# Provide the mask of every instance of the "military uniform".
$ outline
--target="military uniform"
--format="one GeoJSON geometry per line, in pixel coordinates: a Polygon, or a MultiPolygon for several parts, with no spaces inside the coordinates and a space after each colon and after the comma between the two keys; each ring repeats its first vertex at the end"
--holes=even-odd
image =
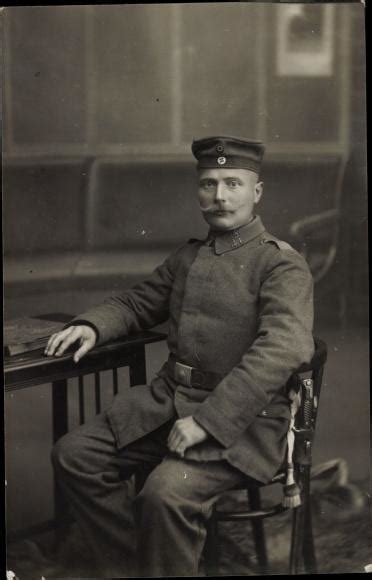
{"type": "Polygon", "coordinates": [[[186,451],[186,458],[205,460],[224,458],[248,475],[265,482],[272,478],[283,459],[289,407],[284,387],[290,375],[304,362],[310,360],[313,353],[312,324],[312,279],[305,261],[288,245],[278,241],[266,232],[258,215],[252,222],[239,230],[220,234],[211,245],[194,239],[176,251],[144,282],[84,314],[76,322],[90,323],[98,331],[98,345],[126,334],[138,332],[168,320],[168,345],[171,357],[187,365],[218,376],[214,383],[189,388],[176,381],[167,361],[150,386],[140,386],[118,395],[108,412],[108,418],[120,448],[152,431],[171,418],[191,415],[212,435],[212,439],[186,451]]]}
{"type": "MultiPolygon", "coordinates": [[[[266,232],[259,217],[255,216],[249,224],[233,231],[213,232],[204,240],[191,240],[174,252],[143,282],[81,315],[73,322],[91,325],[97,331],[97,345],[126,334],[138,332],[168,321],[168,344],[170,356],[150,385],[137,386],[118,395],[100,422],[101,434],[104,422],[111,429],[113,444],[121,458],[137,442],[148,441],[148,433],[163,434],[163,446],[170,426],[177,418],[191,416],[211,435],[207,440],[187,449],[184,460],[170,457],[156,468],[148,484],[153,494],[159,472],[158,484],[176,480],[175,467],[189,469],[198,485],[206,486],[206,474],[214,470],[219,482],[214,481],[208,498],[209,504],[213,494],[232,487],[245,475],[265,483],[271,479],[284,460],[290,412],[285,386],[290,376],[302,363],[310,361],[313,351],[312,325],[313,321],[312,278],[305,260],[288,245],[266,232]],[[231,474],[228,484],[225,473],[231,474]]],[[[147,575],[195,575],[197,566],[190,551],[199,554],[204,536],[196,522],[208,497],[194,499],[190,487],[188,499],[170,490],[167,497],[177,496],[164,519],[157,517],[155,530],[147,529],[141,535],[142,556],[148,559],[147,575]],[[181,502],[189,506],[179,515],[181,502]],[[173,543],[170,547],[166,539],[168,531],[173,543]],[[158,541],[162,534],[165,545],[158,541]]],[[[59,452],[56,460],[68,495],[73,485],[66,484],[66,465],[59,452]]],[[[142,497],[140,504],[149,518],[154,509],[142,497]]],[[[82,437],[75,437],[72,452],[82,437]]],[[[164,446],[162,458],[168,454],[164,446]]]]}

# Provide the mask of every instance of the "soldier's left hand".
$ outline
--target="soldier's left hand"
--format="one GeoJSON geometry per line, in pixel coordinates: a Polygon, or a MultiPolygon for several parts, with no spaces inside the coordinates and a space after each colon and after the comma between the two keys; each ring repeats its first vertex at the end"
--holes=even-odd
{"type": "Polygon", "coordinates": [[[185,450],[190,447],[207,439],[209,435],[193,418],[191,415],[187,417],[183,418],[176,421],[171,430],[168,437],[168,446],[170,450],[176,453],[181,457],[184,457],[185,450]]]}

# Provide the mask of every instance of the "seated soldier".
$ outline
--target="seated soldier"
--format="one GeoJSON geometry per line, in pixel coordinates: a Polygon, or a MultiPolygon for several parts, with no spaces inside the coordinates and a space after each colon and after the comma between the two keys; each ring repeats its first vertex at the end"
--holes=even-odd
{"type": "Polygon", "coordinates": [[[168,321],[168,344],[170,356],[150,385],[137,386],[117,395],[107,411],[60,439],[53,450],[53,462],[57,479],[70,503],[72,511],[98,561],[101,576],[197,576],[206,533],[206,521],[217,496],[247,480],[266,483],[275,475],[285,458],[290,411],[285,386],[291,374],[303,363],[310,361],[314,350],[312,331],[313,315],[312,278],[305,260],[290,246],[268,233],[253,209],[262,196],[263,186],[259,174],[264,148],[261,142],[218,136],[193,141],[192,151],[198,162],[198,193],[201,211],[210,229],[205,240],[192,239],[176,250],[143,282],[81,315],[66,328],[49,339],[46,355],[59,357],[71,344],[79,343],[74,356],[75,363],[94,346],[168,321]],[[130,554],[127,531],[130,525],[128,514],[129,477],[144,465],[151,470],[142,489],[132,502],[135,525],[138,569],[127,573],[130,554]]]}

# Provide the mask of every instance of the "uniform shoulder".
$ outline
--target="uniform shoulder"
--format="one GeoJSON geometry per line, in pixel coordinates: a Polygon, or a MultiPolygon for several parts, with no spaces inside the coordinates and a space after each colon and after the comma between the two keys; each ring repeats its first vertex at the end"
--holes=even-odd
{"type": "Polygon", "coordinates": [[[183,258],[191,253],[195,253],[196,249],[203,243],[200,239],[192,238],[184,242],[174,249],[172,253],[170,254],[169,258],[172,262],[176,262],[180,259],[182,260],[183,258]]]}
{"type": "Polygon", "coordinates": [[[196,239],[190,239],[175,247],[167,257],[165,262],[171,271],[176,272],[179,266],[188,262],[189,259],[193,257],[197,253],[198,249],[202,242],[196,239]]]}
{"type": "Polygon", "coordinates": [[[268,244],[273,245],[282,251],[289,251],[293,252],[297,254],[298,252],[287,242],[279,239],[271,234],[267,232],[264,232],[261,238],[261,244],[268,244]]]}
{"type": "Polygon", "coordinates": [[[268,263],[270,264],[270,268],[283,262],[290,262],[302,270],[306,271],[311,274],[308,263],[302,254],[297,251],[294,247],[287,242],[279,239],[268,232],[263,232],[261,239],[261,244],[271,249],[267,253],[268,263]]]}

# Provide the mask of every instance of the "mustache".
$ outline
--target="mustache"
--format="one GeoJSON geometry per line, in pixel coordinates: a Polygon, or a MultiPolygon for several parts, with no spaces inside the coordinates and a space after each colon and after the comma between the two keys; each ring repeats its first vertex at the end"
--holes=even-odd
{"type": "Polygon", "coordinates": [[[202,206],[200,203],[199,206],[200,210],[204,213],[227,212],[232,212],[237,210],[244,206],[244,204],[241,204],[237,206],[232,207],[230,206],[223,206],[212,204],[208,206],[202,206]]]}

